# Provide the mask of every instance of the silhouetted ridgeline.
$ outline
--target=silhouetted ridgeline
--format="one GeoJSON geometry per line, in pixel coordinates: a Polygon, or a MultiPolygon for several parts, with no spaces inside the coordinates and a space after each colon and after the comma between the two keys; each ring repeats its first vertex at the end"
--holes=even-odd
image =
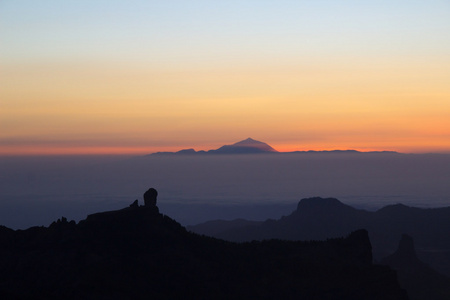
{"type": "MultiPolygon", "coordinates": [[[[387,206],[375,212],[360,210],[344,204],[333,198],[316,198],[302,199],[293,213],[278,220],[268,220],[262,223],[256,223],[244,220],[234,221],[212,221],[187,228],[193,232],[208,233],[216,237],[234,241],[240,241],[261,240],[275,238],[290,240],[315,240],[341,236],[346,233],[363,227],[368,230],[377,261],[394,252],[400,236],[405,233],[413,237],[418,247],[418,253],[420,258],[437,270],[448,276],[450,269],[450,207],[445,208],[425,209],[409,207],[400,204],[387,206]]],[[[382,261],[394,268],[399,272],[400,283],[408,292],[411,299],[450,299],[450,280],[432,269],[422,262],[416,256],[414,246],[408,246],[406,251],[402,251],[382,261]]]]}
{"type": "Polygon", "coordinates": [[[277,240],[239,244],[202,236],[189,232],[174,220],[159,213],[157,206],[139,207],[135,201],[129,208],[91,215],[77,224],[62,218],[48,227],[33,227],[26,230],[12,230],[5,227],[0,227],[0,299],[215,299],[407,299],[405,292],[399,288],[395,273],[387,267],[372,264],[371,247],[366,230],[356,231],[346,238],[338,238],[320,242],[292,242],[277,240]]]}
{"type": "MultiPolygon", "coordinates": [[[[252,139],[251,137],[246,139],[230,145],[224,145],[217,149],[213,149],[205,151],[204,150],[196,151],[192,148],[188,149],[184,149],[176,152],[157,152],[150,155],[184,155],[207,154],[244,154],[281,153],[287,154],[312,153],[343,153],[352,154],[363,153],[355,150],[342,150],[320,151],[312,151],[314,150],[306,151],[279,152],[272,147],[266,143],[252,139]]],[[[372,152],[363,152],[366,153],[388,153],[393,154],[398,153],[393,151],[374,151],[372,152]]]]}
{"type": "MultiPolygon", "coordinates": [[[[425,209],[410,207],[400,204],[387,206],[375,212],[357,209],[345,204],[334,198],[323,198],[317,197],[304,199],[299,202],[297,209],[289,215],[276,220],[269,220],[255,225],[247,223],[242,219],[239,224],[229,221],[223,221],[220,226],[227,229],[222,231],[217,228],[205,228],[206,223],[195,226],[189,226],[188,229],[194,232],[204,233],[206,229],[214,232],[213,236],[232,241],[241,241],[259,240],[275,238],[291,240],[318,240],[342,236],[349,232],[363,227],[368,230],[372,244],[375,258],[380,259],[394,252],[401,234],[407,234],[413,237],[416,242],[419,257],[437,269],[445,274],[450,274],[450,207],[442,208],[425,209]]],[[[218,222],[209,222],[210,227],[218,222]]]]}
{"type": "Polygon", "coordinates": [[[224,145],[219,148],[206,151],[196,151],[193,149],[185,149],[175,152],[158,152],[152,155],[160,155],[177,154],[186,155],[199,154],[249,154],[272,153],[277,153],[278,151],[273,148],[269,145],[263,142],[257,141],[251,138],[246,139],[238,142],[231,145],[224,145]]]}

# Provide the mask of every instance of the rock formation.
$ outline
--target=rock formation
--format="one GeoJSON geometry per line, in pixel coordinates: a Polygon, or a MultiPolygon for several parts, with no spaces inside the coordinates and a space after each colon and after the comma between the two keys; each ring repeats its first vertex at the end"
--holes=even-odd
{"type": "Polygon", "coordinates": [[[421,261],[417,257],[413,238],[406,234],[403,234],[399,243],[398,248],[393,254],[383,259],[381,263],[389,266],[397,271],[400,285],[407,290],[410,299],[421,300],[433,299],[434,300],[445,300],[450,299],[450,279],[432,269],[421,261]]]}
{"type": "Polygon", "coordinates": [[[150,188],[145,192],[143,196],[144,200],[144,205],[147,206],[152,207],[156,206],[158,193],[157,193],[156,189],[152,188],[150,188]]]}

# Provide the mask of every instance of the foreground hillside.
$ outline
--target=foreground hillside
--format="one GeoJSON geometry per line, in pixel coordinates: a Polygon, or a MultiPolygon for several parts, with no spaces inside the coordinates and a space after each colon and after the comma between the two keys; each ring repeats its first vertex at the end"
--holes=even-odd
{"type": "Polygon", "coordinates": [[[352,233],[346,238],[338,238],[321,242],[292,242],[276,240],[238,244],[210,238],[187,232],[181,225],[172,219],[159,213],[157,206],[140,207],[136,204],[126,209],[92,215],[77,224],[64,218],[53,223],[48,227],[37,227],[15,231],[4,227],[0,227],[0,299],[7,299],[323,299],[407,299],[405,292],[399,288],[395,273],[390,268],[372,264],[371,246],[366,230],[360,230],[352,233]]]}

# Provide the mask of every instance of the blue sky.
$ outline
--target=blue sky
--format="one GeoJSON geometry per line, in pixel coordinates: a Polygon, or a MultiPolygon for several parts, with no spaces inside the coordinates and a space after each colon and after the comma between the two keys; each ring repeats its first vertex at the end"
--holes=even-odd
{"type": "Polygon", "coordinates": [[[301,55],[326,55],[330,56],[363,55],[447,55],[450,50],[450,3],[445,1],[141,1],[2,1],[0,7],[3,60],[64,59],[105,59],[157,61],[164,58],[184,61],[242,59],[279,59],[282,55],[297,61],[301,55]]]}

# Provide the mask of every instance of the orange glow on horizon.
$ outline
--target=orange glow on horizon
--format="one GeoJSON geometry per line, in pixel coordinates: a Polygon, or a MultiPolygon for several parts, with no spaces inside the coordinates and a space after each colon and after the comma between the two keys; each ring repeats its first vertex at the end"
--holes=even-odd
{"type": "Polygon", "coordinates": [[[417,152],[450,151],[450,110],[447,63],[432,62],[428,66],[387,61],[374,61],[359,65],[349,65],[338,61],[325,66],[323,62],[309,69],[301,66],[245,66],[212,70],[187,69],[184,73],[179,70],[127,69],[97,66],[70,66],[65,69],[53,64],[46,68],[45,76],[38,76],[42,67],[34,65],[21,68],[5,65],[3,69],[7,83],[2,91],[1,126],[7,129],[0,132],[0,155],[75,155],[86,154],[139,155],[162,151],[176,151],[187,148],[198,150],[214,149],[250,136],[267,143],[279,151],[342,150],[417,152]],[[421,76],[432,73],[434,81],[421,76]]]}
{"type": "Polygon", "coordinates": [[[61,156],[70,155],[142,155],[149,154],[154,152],[151,148],[135,147],[25,147],[27,148],[21,147],[13,148],[15,147],[11,147],[6,149],[0,149],[0,156],[34,156],[32,155],[42,156],[63,155],[61,156]]]}
{"type": "MultiPolygon", "coordinates": [[[[192,148],[198,151],[203,150],[207,151],[212,149],[216,149],[223,145],[211,144],[204,146],[169,146],[147,147],[114,147],[108,146],[96,147],[92,146],[68,147],[49,147],[45,146],[31,147],[6,147],[0,148],[0,156],[51,156],[94,155],[114,155],[137,156],[150,154],[158,152],[176,152],[180,150],[192,148]]],[[[394,151],[404,153],[450,153],[449,149],[450,145],[444,146],[438,143],[421,148],[410,146],[406,144],[399,147],[390,146],[382,147],[352,147],[350,144],[344,143],[337,144],[325,146],[317,144],[300,145],[296,144],[278,144],[269,142],[267,143],[279,152],[310,151],[356,150],[361,152],[382,151],[394,151]]]]}

